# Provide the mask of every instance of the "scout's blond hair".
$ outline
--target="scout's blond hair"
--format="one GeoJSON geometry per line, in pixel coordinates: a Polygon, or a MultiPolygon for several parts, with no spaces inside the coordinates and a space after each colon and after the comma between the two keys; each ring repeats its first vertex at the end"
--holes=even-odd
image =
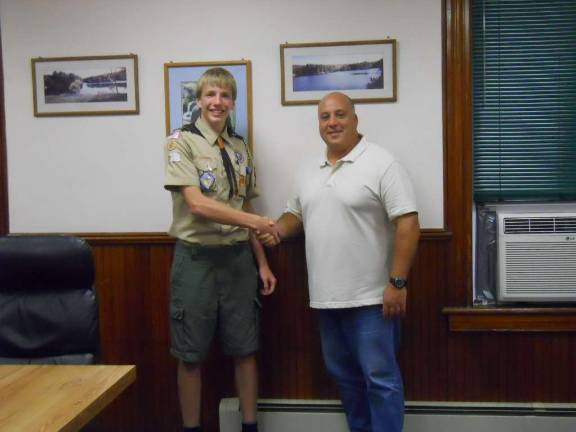
{"type": "Polygon", "coordinates": [[[196,94],[196,98],[200,100],[204,86],[216,86],[230,90],[234,101],[236,100],[237,92],[236,81],[230,72],[221,67],[215,67],[209,69],[202,74],[197,84],[196,94]]]}

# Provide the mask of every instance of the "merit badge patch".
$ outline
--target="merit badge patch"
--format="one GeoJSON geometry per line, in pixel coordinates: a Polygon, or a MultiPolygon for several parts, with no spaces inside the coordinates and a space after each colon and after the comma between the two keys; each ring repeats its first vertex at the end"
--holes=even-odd
{"type": "Polygon", "coordinates": [[[240,152],[235,152],[236,160],[238,164],[239,164],[243,163],[244,159],[244,155],[240,152]]]}
{"type": "Polygon", "coordinates": [[[206,192],[210,191],[213,187],[215,183],[216,178],[213,172],[211,171],[201,171],[200,178],[199,178],[201,189],[202,191],[206,192]]]}
{"type": "Polygon", "coordinates": [[[173,150],[169,152],[169,158],[170,162],[174,163],[175,162],[180,162],[181,160],[181,156],[179,152],[175,150],[173,150]]]}

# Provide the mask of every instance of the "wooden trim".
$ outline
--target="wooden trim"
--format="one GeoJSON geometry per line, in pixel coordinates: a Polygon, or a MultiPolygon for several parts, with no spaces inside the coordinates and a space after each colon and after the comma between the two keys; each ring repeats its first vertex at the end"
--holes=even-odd
{"type": "Polygon", "coordinates": [[[441,311],[448,316],[450,330],[461,332],[484,332],[488,331],[503,332],[576,332],[576,307],[532,308],[485,308],[481,307],[471,308],[447,307],[441,311]]]}
{"type": "MultiPolygon", "coordinates": [[[[158,232],[142,233],[119,232],[117,233],[62,233],[82,238],[92,245],[115,244],[121,245],[136,244],[171,244],[175,242],[174,238],[165,233],[158,232]]],[[[421,241],[449,241],[452,237],[452,233],[441,229],[423,229],[421,233],[421,241]]],[[[288,242],[296,241],[301,236],[290,239],[283,241],[288,242]]]]}
{"type": "Polygon", "coordinates": [[[445,151],[444,163],[445,167],[446,209],[446,230],[453,232],[453,242],[450,249],[450,263],[451,275],[448,281],[448,304],[472,305],[472,205],[473,201],[472,184],[473,161],[472,156],[472,81],[471,58],[470,17],[470,0],[445,0],[444,33],[443,85],[445,92],[444,121],[445,151]]]}
{"type": "Polygon", "coordinates": [[[430,240],[445,241],[450,240],[453,236],[452,232],[441,229],[421,229],[421,241],[432,241],[430,240]]]}
{"type": "Polygon", "coordinates": [[[0,235],[6,235],[9,231],[9,219],[8,196],[8,184],[7,163],[5,115],[4,100],[4,86],[3,66],[1,35],[1,30],[0,32],[0,235]]]}
{"type": "Polygon", "coordinates": [[[82,238],[92,245],[119,245],[142,244],[171,244],[175,242],[175,239],[166,233],[157,232],[143,233],[125,233],[73,233],[69,234],[82,238]]]}

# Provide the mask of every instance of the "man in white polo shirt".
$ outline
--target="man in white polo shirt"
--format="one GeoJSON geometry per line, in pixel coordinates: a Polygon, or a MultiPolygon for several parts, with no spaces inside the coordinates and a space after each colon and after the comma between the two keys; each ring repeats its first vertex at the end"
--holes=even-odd
{"type": "MultiPolygon", "coordinates": [[[[396,357],[399,340],[399,321],[406,311],[407,277],[417,248],[420,230],[414,194],[408,175],[391,154],[381,147],[366,140],[357,130],[358,120],[352,101],[343,93],[330,93],[321,100],[318,107],[319,131],[326,144],[326,152],[318,159],[304,165],[297,175],[296,196],[288,202],[286,211],[277,222],[281,238],[290,237],[304,230],[305,236],[311,307],[318,310],[323,354],[327,368],[338,384],[349,427],[352,432],[400,432],[403,426],[404,399],[402,380],[396,357]]],[[[279,241],[270,234],[261,234],[259,240],[270,247],[279,241]]]]}

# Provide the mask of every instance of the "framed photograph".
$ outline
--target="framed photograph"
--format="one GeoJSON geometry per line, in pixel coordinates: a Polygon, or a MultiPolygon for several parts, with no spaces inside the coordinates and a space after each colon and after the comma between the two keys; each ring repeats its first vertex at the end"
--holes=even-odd
{"type": "Polygon", "coordinates": [[[237,96],[234,110],[229,115],[235,132],[242,136],[251,147],[252,143],[252,99],[251,76],[251,63],[247,59],[237,61],[205,62],[183,63],[165,63],[164,68],[166,117],[166,131],[167,135],[186,124],[195,122],[200,114],[196,94],[196,85],[201,75],[207,70],[214,67],[221,67],[229,71],[235,77],[237,88],[237,96]]]}
{"type": "Polygon", "coordinates": [[[397,98],[396,55],[396,39],[363,41],[317,43],[285,44],[280,45],[281,69],[281,93],[283,105],[293,105],[316,104],[326,94],[336,91],[345,93],[356,102],[395,102],[397,98]]]}
{"type": "Polygon", "coordinates": [[[43,58],[32,58],[33,97],[34,101],[34,113],[35,117],[52,116],[103,115],[134,114],[139,114],[138,83],[138,65],[137,56],[133,54],[127,55],[43,58]]]}

